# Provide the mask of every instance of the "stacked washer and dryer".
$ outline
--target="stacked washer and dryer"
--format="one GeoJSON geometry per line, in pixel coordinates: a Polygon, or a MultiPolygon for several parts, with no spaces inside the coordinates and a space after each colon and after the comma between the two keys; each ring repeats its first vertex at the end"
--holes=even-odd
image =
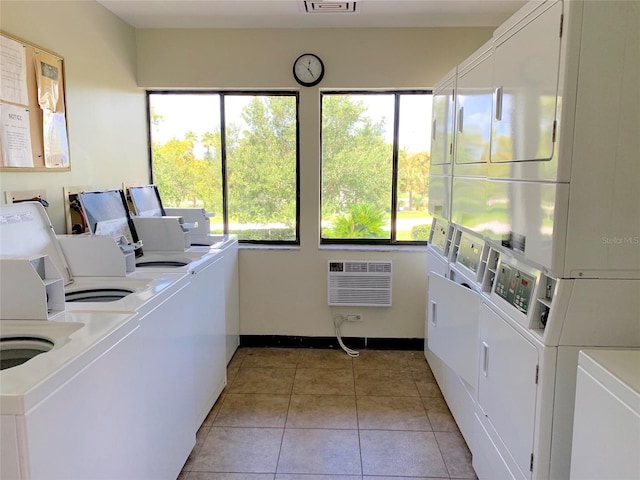
{"type": "Polygon", "coordinates": [[[473,456],[473,464],[479,479],[561,479],[570,477],[572,431],[578,355],[583,348],[640,348],[640,205],[638,152],[640,148],[640,6],[635,2],[546,1],[529,3],[495,31],[492,39],[453,71],[434,90],[434,130],[431,178],[438,186],[427,258],[428,280],[425,354],[473,456]]]}

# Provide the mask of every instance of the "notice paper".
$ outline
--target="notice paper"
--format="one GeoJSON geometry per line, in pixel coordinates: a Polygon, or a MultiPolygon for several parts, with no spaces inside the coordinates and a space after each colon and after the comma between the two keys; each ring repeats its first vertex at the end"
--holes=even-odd
{"type": "Polygon", "coordinates": [[[69,167],[69,150],[65,116],[65,113],[55,113],[49,110],[43,110],[43,137],[44,145],[45,167],[69,167]]]}
{"type": "Polygon", "coordinates": [[[2,155],[2,165],[10,167],[34,167],[32,154],[29,117],[29,111],[23,107],[5,104],[0,104],[0,139],[2,155]]]}
{"type": "Polygon", "coordinates": [[[58,57],[44,52],[40,51],[35,53],[36,71],[36,75],[38,91],[38,103],[43,110],[49,110],[53,112],[64,112],[64,108],[63,103],[59,105],[60,91],[62,76],[61,66],[58,57]]]}
{"type": "Polygon", "coordinates": [[[4,36],[0,36],[0,100],[7,102],[24,105],[28,105],[27,75],[26,64],[26,49],[21,43],[4,36]]]}

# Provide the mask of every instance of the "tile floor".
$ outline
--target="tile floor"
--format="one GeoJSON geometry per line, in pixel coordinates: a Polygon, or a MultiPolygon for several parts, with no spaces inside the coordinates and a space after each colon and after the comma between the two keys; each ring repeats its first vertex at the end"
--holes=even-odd
{"type": "Polygon", "coordinates": [[[446,405],[422,352],[363,350],[358,358],[353,359],[340,350],[265,348],[239,348],[228,367],[228,385],[198,432],[196,445],[178,480],[368,480],[475,479],[470,453],[446,405]]]}

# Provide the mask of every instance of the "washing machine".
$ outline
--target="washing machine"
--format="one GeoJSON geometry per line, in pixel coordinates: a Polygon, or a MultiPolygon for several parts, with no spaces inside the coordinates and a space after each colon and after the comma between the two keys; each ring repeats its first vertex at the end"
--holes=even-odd
{"type": "Polygon", "coordinates": [[[141,185],[127,187],[127,194],[131,204],[137,217],[154,217],[175,216],[183,218],[183,226],[189,230],[190,242],[192,246],[209,246],[214,247],[219,246],[224,239],[224,235],[215,235],[211,234],[210,225],[210,218],[216,215],[213,213],[208,213],[202,208],[164,208],[161,197],[156,185],[141,185]]]}
{"type": "MultiPolygon", "coordinates": [[[[189,275],[183,272],[136,272],[125,274],[125,264],[122,252],[101,252],[88,248],[67,250],[72,265],[82,265],[83,261],[98,268],[112,259],[122,262],[122,276],[98,277],[75,277],[42,205],[35,202],[0,206],[0,234],[3,258],[29,258],[35,255],[44,255],[55,264],[64,282],[64,310],[69,311],[137,312],[138,328],[131,341],[137,342],[137,350],[144,353],[136,363],[144,373],[139,383],[145,387],[138,399],[145,406],[142,418],[147,422],[144,429],[146,440],[142,445],[148,450],[138,457],[147,464],[140,468],[140,478],[176,478],[195,443],[195,390],[193,372],[195,333],[195,321],[189,313],[194,296],[189,286],[189,275]],[[90,250],[93,257],[74,256],[90,250]]],[[[109,237],[101,237],[99,243],[105,241],[113,245],[114,241],[109,237]]],[[[20,285],[20,280],[13,278],[9,282],[20,285]]],[[[91,237],[86,237],[80,241],[91,242],[91,237]]],[[[3,276],[8,273],[6,269],[2,269],[3,276]]]]}
{"type": "MultiPolygon", "coordinates": [[[[194,358],[193,365],[196,411],[193,428],[198,428],[207,416],[226,384],[227,344],[236,349],[238,342],[238,334],[227,337],[227,319],[235,318],[230,327],[237,332],[237,288],[235,292],[236,303],[229,302],[229,318],[226,312],[228,285],[230,289],[234,288],[230,278],[237,269],[237,238],[233,236],[216,236],[217,241],[207,246],[184,247],[180,236],[183,231],[180,225],[164,222],[174,217],[136,217],[144,223],[137,223],[135,218],[131,219],[124,193],[118,190],[79,193],[78,196],[92,233],[100,233],[105,225],[115,229],[115,233],[128,235],[133,244],[139,241],[138,227],[143,226],[145,234],[157,237],[152,245],[161,250],[152,250],[147,247],[149,237],[141,237],[143,254],[136,258],[136,271],[140,274],[163,272],[186,274],[190,284],[189,295],[184,314],[192,321],[194,358]],[[168,224],[175,235],[162,234],[168,224]]],[[[163,209],[155,188],[137,188],[134,197],[140,196],[139,202],[145,205],[140,211],[161,213],[163,209]]]]}
{"type": "Polygon", "coordinates": [[[138,353],[135,333],[138,329],[137,314],[117,312],[63,312],[51,320],[0,320],[0,354],[2,366],[0,373],[0,414],[2,478],[15,480],[63,478],[70,479],[97,478],[147,478],[140,458],[146,454],[143,445],[148,441],[144,429],[143,417],[133,402],[144,397],[141,381],[144,376],[137,361],[138,353]]]}

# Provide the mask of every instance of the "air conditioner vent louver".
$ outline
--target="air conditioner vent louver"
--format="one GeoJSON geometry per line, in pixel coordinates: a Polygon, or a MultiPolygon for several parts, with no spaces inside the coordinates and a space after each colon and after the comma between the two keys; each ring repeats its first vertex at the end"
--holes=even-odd
{"type": "Polygon", "coordinates": [[[330,261],[328,265],[328,305],[333,306],[372,306],[387,307],[392,305],[392,262],[370,262],[350,261],[340,262],[330,261]]]}

